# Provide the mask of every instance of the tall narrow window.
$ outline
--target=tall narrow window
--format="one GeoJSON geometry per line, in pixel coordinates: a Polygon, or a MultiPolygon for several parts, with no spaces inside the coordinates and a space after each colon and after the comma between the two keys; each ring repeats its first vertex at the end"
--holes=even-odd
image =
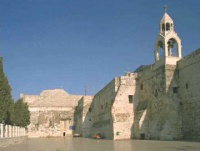
{"type": "Polygon", "coordinates": [[[188,89],[189,85],[187,82],[185,86],[186,86],[186,89],[188,89]]]}
{"type": "Polygon", "coordinates": [[[166,31],[165,30],[165,24],[163,22],[162,27],[162,32],[166,31]]]}
{"type": "Polygon", "coordinates": [[[143,90],[143,84],[140,85],[140,90],[143,90]]]}
{"type": "Polygon", "coordinates": [[[92,108],[89,108],[89,112],[93,111],[92,110],[92,108]]]}
{"type": "Polygon", "coordinates": [[[129,95],[129,103],[133,103],[133,95],[129,95]]]}

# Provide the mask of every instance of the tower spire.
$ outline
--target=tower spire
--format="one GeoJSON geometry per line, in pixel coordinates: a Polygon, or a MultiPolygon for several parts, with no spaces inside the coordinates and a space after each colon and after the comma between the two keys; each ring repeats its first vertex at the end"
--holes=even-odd
{"type": "Polygon", "coordinates": [[[164,7],[165,13],[167,12],[167,5],[162,6],[164,7]]]}

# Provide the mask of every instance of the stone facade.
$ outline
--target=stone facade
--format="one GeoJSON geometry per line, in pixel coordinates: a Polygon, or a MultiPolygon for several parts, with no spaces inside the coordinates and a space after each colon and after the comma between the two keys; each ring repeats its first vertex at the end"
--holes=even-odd
{"type": "Polygon", "coordinates": [[[149,66],[137,73],[136,88],[134,100],[135,106],[134,115],[135,115],[132,134],[134,138],[160,139],[166,140],[177,139],[181,139],[181,123],[179,115],[179,108],[180,110],[179,103],[180,101],[178,97],[176,92],[173,92],[175,87],[177,88],[176,70],[176,66],[170,65],[163,65],[157,68],[155,64],[149,66]]]}
{"type": "Polygon", "coordinates": [[[76,95],[71,95],[65,92],[64,90],[60,89],[57,89],[53,90],[46,90],[42,92],[39,96],[27,95],[21,94],[21,99],[28,104],[30,113],[31,113],[30,120],[31,123],[28,127],[28,136],[31,137],[38,137],[57,136],[61,136],[72,135],[72,132],[74,128],[73,123],[73,116],[75,107],[82,96],[76,95]]]}
{"type": "Polygon", "coordinates": [[[131,130],[133,122],[133,99],[135,75],[136,74],[128,73],[124,76],[118,77],[114,79],[100,91],[95,95],[93,99],[90,96],[90,100],[86,103],[85,98],[79,101],[79,104],[77,108],[76,114],[77,120],[76,124],[77,132],[81,134],[85,137],[92,137],[99,132],[104,138],[117,140],[118,139],[131,139],[131,130]]]}
{"type": "Polygon", "coordinates": [[[91,137],[90,131],[92,130],[90,129],[92,125],[91,118],[91,110],[92,112],[90,105],[91,107],[91,103],[93,99],[93,96],[83,96],[79,101],[75,111],[74,114],[74,125],[76,126],[75,128],[75,132],[73,133],[78,134],[79,134],[84,137],[91,137]]]}
{"type": "Polygon", "coordinates": [[[200,128],[199,130],[200,119],[198,115],[200,112],[199,108],[200,104],[200,93],[199,89],[200,83],[199,76],[200,78],[200,71],[198,70],[200,67],[200,48],[198,50],[178,61],[177,61],[176,65],[165,63],[158,66],[157,62],[137,72],[136,89],[134,100],[136,108],[134,111],[135,119],[134,117],[133,132],[133,137],[136,138],[159,139],[166,140],[185,139],[189,139],[200,140],[200,128]]]}
{"type": "Polygon", "coordinates": [[[180,109],[181,115],[180,113],[180,118],[182,122],[182,134],[184,139],[187,139],[200,140],[200,69],[200,49],[197,50],[191,54],[185,57],[177,63],[179,81],[178,84],[178,95],[180,99],[180,109]]]}

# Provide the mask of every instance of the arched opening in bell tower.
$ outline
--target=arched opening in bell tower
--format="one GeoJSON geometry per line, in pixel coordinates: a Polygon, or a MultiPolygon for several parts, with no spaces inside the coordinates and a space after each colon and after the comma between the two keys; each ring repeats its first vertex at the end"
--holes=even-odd
{"type": "Polygon", "coordinates": [[[166,31],[169,31],[170,29],[170,23],[166,23],[166,31]]]}
{"type": "Polygon", "coordinates": [[[164,57],[164,45],[162,41],[159,41],[157,45],[158,51],[157,49],[158,53],[158,57],[159,59],[163,57],[164,57]]]}
{"type": "Polygon", "coordinates": [[[178,46],[177,42],[174,38],[170,38],[172,39],[169,39],[167,43],[168,45],[168,55],[171,56],[178,57],[178,46]]]}

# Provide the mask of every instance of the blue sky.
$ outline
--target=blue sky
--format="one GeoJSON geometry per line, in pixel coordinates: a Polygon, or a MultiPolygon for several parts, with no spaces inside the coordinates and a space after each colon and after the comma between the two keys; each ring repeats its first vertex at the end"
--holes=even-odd
{"type": "Polygon", "coordinates": [[[200,0],[175,0],[171,1],[161,0],[142,0],[138,1],[134,0],[0,0],[0,54],[4,60],[4,70],[9,80],[12,90],[12,94],[15,99],[19,98],[19,93],[32,94],[38,94],[43,90],[48,89],[63,88],[68,92],[72,94],[84,94],[84,84],[88,84],[88,94],[93,94],[99,90],[115,77],[122,75],[126,72],[128,68],[132,71],[142,64],[149,64],[154,63],[154,43],[159,30],[159,23],[164,13],[163,5],[168,4],[168,13],[174,21],[175,29],[182,41],[182,52],[185,56],[200,47],[200,0]]]}

